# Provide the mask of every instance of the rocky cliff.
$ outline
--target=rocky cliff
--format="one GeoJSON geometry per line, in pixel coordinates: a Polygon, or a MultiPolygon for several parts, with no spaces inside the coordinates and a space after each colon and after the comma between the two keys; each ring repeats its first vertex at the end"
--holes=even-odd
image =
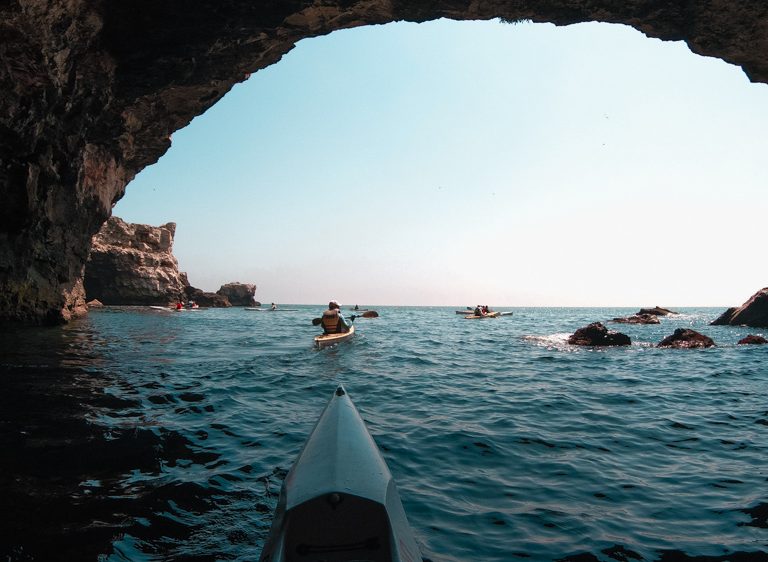
{"type": "Polygon", "coordinates": [[[86,264],[84,283],[87,299],[96,299],[105,305],[166,305],[185,298],[189,284],[186,275],[178,271],[178,263],[172,252],[176,226],[174,222],[157,227],[140,224],[130,224],[116,217],[111,217],[94,238],[90,256],[86,264]]]}
{"type": "Polygon", "coordinates": [[[355,2],[294,0],[278,2],[236,0],[191,3],[178,0],[105,2],[98,0],[19,0],[0,3],[0,321],[59,323],[85,311],[82,277],[92,238],[111,213],[112,205],[123,196],[126,184],[143,168],[155,162],[169,148],[171,134],[213,105],[235,84],[278,60],[301,39],[326,34],[338,29],[403,20],[418,22],[440,18],[528,20],[564,25],[592,20],[628,24],[655,38],[686,41],[693,52],[718,57],[742,67],[751,80],[768,82],[768,4],[762,0],[716,0],[684,2],[673,0],[514,0],[461,1],[451,0],[370,0],[355,2]]]}

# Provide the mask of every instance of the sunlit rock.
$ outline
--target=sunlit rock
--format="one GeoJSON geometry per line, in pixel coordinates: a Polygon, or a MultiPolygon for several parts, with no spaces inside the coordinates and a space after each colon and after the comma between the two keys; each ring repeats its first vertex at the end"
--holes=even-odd
{"type": "Polygon", "coordinates": [[[185,298],[188,283],[185,274],[178,271],[178,263],[172,252],[176,223],[170,223],[157,227],[139,224],[131,224],[112,216],[94,238],[90,256],[85,269],[85,288],[88,299],[96,299],[106,305],[165,305],[185,298]]]}

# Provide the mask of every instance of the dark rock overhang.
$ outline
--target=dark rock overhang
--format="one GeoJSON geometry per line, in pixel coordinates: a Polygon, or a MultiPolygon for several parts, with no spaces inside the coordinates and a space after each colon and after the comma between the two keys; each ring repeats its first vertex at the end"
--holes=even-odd
{"type": "Polygon", "coordinates": [[[694,53],[716,57],[741,67],[752,81],[768,82],[768,4],[761,0],[688,2],[649,0],[610,1],[570,0],[528,1],[382,1],[336,2],[215,0],[194,2],[148,0],[52,2],[0,1],[0,267],[0,321],[35,323],[60,323],[85,312],[82,277],[91,239],[111,213],[112,205],[123,196],[127,183],[143,168],[157,161],[170,145],[170,135],[210,107],[235,85],[254,72],[275,63],[300,40],[340,29],[402,20],[420,22],[441,18],[468,20],[502,18],[509,21],[526,20],[564,25],[592,21],[628,24],[654,38],[685,41],[694,53]]]}

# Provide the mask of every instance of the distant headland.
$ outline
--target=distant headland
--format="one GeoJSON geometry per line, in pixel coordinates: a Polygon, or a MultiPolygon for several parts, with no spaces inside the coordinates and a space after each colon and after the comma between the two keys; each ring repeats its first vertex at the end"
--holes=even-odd
{"type": "Polygon", "coordinates": [[[237,282],[227,283],[214,293],[206,292],[191,285],[186,273],[179,271],[178,260],[172,253],[176,224],[172,222],[156,227],[143,224],[132,224],[113,216],[102,227],[93,240],[91,252],[85,267],[84,283],[86,298],[89,302],[96,301],[104,305],[168,305],[181,301],[186,302],[192,300],[200,306],[209,307],[254,306],[260,304],[255,299],[256,285],[237,282]]]}

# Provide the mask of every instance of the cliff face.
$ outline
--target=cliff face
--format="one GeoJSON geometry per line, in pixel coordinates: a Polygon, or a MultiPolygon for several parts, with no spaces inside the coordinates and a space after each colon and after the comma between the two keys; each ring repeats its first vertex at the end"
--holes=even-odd
{"type": "Polygon", "coordinates": [[[173,241],[176,225],[171,223],[158,227],[139,224],[129,224],[116,217],[111,217],[94,238],[91,253],[85,269],[84,283],[87,300],[96,299],[105,305],[166,305],[185,298],[188,282],[185,274],[178,271],[178,263],[172,252],[173,241]]]}
{"type": "Polygon", "coordinates": [[[231,0],[191,4],[180,0],[135,0],[123,2],[18,0],[0,3],[0,303],[0,320],[34,323],[60,323],[85,312],[82,276],[92,237],[110,215],[113,204],[123,196],[126,184],[144,167],[155,162],[170,147],[170,135],[215,103],[236,83],[280,59],[299,39],[326,34],[338,29],[403,20],[419,22],[439,18],[529,20],[559,24],[598,21],[628,24],[655,38],[686,41],[694,52],[718,57],[742,67],[753,81],[768,82],[768,4],[761,0],[717,0],[682,2],[674,0],[579,0],[457,2],[453,0],[368,0],[360,2],[289,0],[278,2],[231,0]]]}

